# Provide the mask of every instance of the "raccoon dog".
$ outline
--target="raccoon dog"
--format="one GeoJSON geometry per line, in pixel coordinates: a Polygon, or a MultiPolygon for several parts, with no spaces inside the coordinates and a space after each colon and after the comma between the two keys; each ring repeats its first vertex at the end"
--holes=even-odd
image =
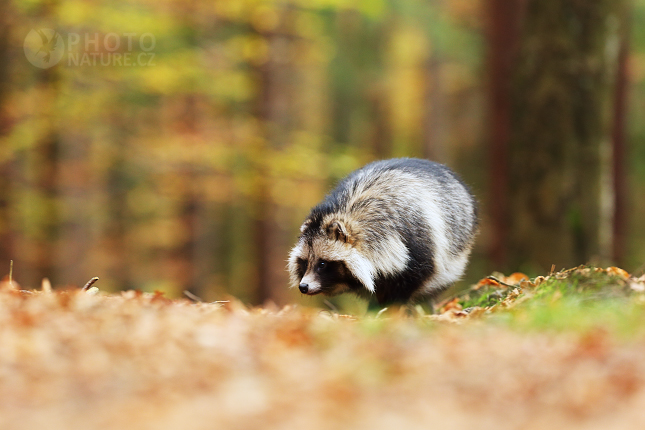
{"type": "Polygon", "coordinates": [[[402,303],[435,296],[460,278],[464,272],[478,228],[476,201],[461,180],[447,166],[421,159],[402,158],[374,162],[352,173],[340,182],[320,204],[313,208],[301,227],[298,241],[290,254],[288,264],[292,287],[298,286],[301,293],[309,295],[335,295],[345,292],[352,292],[366,298],[375,297],[380,305],[402,303]]]}

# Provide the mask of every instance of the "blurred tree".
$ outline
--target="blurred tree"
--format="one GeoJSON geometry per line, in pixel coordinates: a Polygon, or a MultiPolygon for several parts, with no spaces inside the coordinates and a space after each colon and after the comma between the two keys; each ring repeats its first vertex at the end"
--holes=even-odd
{"type": "Polygon", "coordinates": [[[336,53],[330,65],[331,79],[330,83],[332,115],[329,133],[337,144],[365,148],[373,158],[386,158],[392,155],[392,113],[387,91],[388,83],[384,78],[383,54],[392,31],[392,21],[387,19],[375,20],[363,15],[360,10],[340,8],[333,16],[332,34],[334,38],[336,53]],[[358,140],[356,135],[364,130],[367,135],[358,140]]]}
{"type": "Polygon", "coordinates": [[[297,72],[293,64],[294,54],[294,41],[300,37],[292,29],[293,17],[296,12],[292,5],[273,5],[275,25],[263,27],[256,24],[254,29],[265,42],[268,50],[266,58],[262,61],[256,61],[255,74],[257,88],[255,104],[255,114],[260,123],[261,135],[256,138],[260,144],[259,153],[261,160],[258,164],[253,213],[255,220],[254,230],[255,250],[255,265],[257,272],[257,289],[254,301],[261,304],[269,300],[276,300],[281,295],[278,289],[285,282],[279,282],[275,267],[283,267],[284,257],[279,254],[281,240],[284,236],[284,231],[276,220],[277,209],[271,193],[273,182],[270,164],[261,156],[283,147],[293,126],[293,90],[297,72]]]}
{"type": "Polygon", "coordinates": [[[32,167],[35,180],[33,184],[33,191],[36,198],[39,211],[37,230],[29,233],[35,233],[36,279],[49,278],[56,282],[60,282],[56,277],[56,243],[59,238],[60,216],[58,201],[59,194],[58,185],[60,146],[60,138],[56,121],[55,107],[57,94],[60,84],[57,68],[42,70],[39,74],[39,81],[42,98],[42,106],[45,111],[46,123],[46,129],[41,136],[33,153],[32,167]]]}
{"type": "MultiPolygon", "coordinates": [[[[108,165],[106,178],[107,210],[106,241],[105,246],[110,255],[127,255],[127,243],[126,245],[128,212],[127,203],[127,179],[128,173],[126,165],[126,155],[124,129],[123,119],[114,112],[112,120],[110,121],[112,132],[114,136],[111,157],[105,161],[108,165]]],[[[117,259],[111,259],[111,264],[107,263],[115,284],[125,288],[131,284],[131,280],[128,274],[128,266],[117,259]]]]}
{"type": "Polygon", "coordinates": [[[426,86],[424,93],[424,111],[422,137],[422,149],[423,157],[434,161],[445,162],[446,158],[445,149],[443,143],[446,138],[445,133],[445,116],[446,102],[443,87],[441,64],[442,60],[439,53],[433,52],[425,62],[424,67],[426,86]]]}
{"type": "Polygon", "coordinates": [[[618,31],[619,47],[615,80],[615,92],[613,100],[612,156],[613,160],[612,184],[613,190],[613,215],[612,236],[613,240],[611,256],[614,263],[621,266],[626,262],[628,216],[627,205],[628,194],[627,173],[628,169],[626,161],[627,155],[627,97],[629,84],[628,67],[632,10],[630,1],[622,1],[617,8],[618,21],[621,25],[618,31]]]}
{"type": "Polygon", "coordinates": [[[486,0],[487,20],[489,94],[490,136],[490,205],[493,233],[490,248],[490,259],[499,270],[506,261],[509,221],[509,206],[508,183],[509,179],[508,160],[509,143],[511,131],[511,105],[512,77],[517,53],[523,0],[486,0]]]}
{"type": "MultiPolygon", "coordinates": [[[[172,272],[173,282],[183,290],[188,290],[199,296],[204,296],[204,291],[197,278],[197,271],[204,256],[196,252],[199,241],[202,209],[204,202],[197,191],[199,188],[200,174],[204,169],[192,158],[190,161],[181,163],[177,168],[181,185],[175,204],[176,208],[177,224],[183,232],[168,252],[168,259],[177,268],[172,272]]],[[[174,130],[181,138],[188,152],[197,152],[200,140],[199,132],[200,110],[198,106],[199,95],[194,93],[192,84],[189,89],[181,94],[178,113],[174,130]]],[[[198,1],[192,0],[185,2],[177,2],[178,21],[182,28],[182,44],[186,49],[193,50],[197,49],[201,25],[198,15],[198,1]]]]}
{"type": "MultiPolygon", "coordinates": [[[[43,127],[35,143],[35,149],[31,152],[30,169],[30,174],[33,179],[31,186],[38,214],[35,221],[34,230],[26,233],[34,240],[34,255],[36,264],[34,272],[37,282],[41,279],[48,278],[56,283],[60,282],[57,276],[58,268],[57,262],[58,252],[57,246],[59,241],[62,220],[59,187],[60,160],[62,151],[58,107],[57,103],[62,84],[60,70],[57,66],[36,71],[36,88],[38,92],[40,115],[43,122],[43,127]]],[[[37,13],[40,19],[45,21],[54,22],[60,2],[53,0],[43,2],[37,6],[37,13]]]]}
{"type": "Polygon", "coordinates": [[[508,220],[508,254],[512,268],[530,261],[544,271],[554,264],[559,268],[587,262],[608,256],[609,250],[604,248],[603,233],[611,229],[611,219],[603,206],[603,182],[611,167],[610,157],[605,156],[610,138],[610,121],[613,98],[613,70],[616,66],[617,55],[615,41],[617,28],[622,25],[616,12],[619,2],[608,0],[585,2],[574,0],[527,0],[520,39],[517,61],[514,67],[510,95],[510,134],[508,138],[508,156],[490,167],[494,169],[508,169],[509,203],[504,218],[508,220]]]}
{"type": "MultiPolygon", "coordinates": [[[[3,267],[8,267],[8,261],[13,258],[13,241],[10,202],[12,186],[13,155],[6,145],[0,149],[0,277],[4,274],[3,267]]],[[[8,134],[10,125],[8,109],[6,102],[10,93],[10,65],[9,42],[11,19],[13,15],[10,11],[11,2],[7,0],[0,0],[0,139],[8,134]]]]}
{"type": "Polygon", "coordinates": [[[214,2],[203,0],[152,2],[148,0],[19,0],[0,3],[2,30],[0,53],[8,51],[9,61],[0,61],[0,73],[10,73],[0,84],[2,103],[0,141],[0,233],[4,258],[15,258],[15,274],[25,285],[36,286],[45,275],[56,283],[78,283],[99,275],[102,289],[135,288],[178,295],[186,287],[210,301],[228,293],[257,304],[269,298],[279,303],[298,300],[299,293],[286,288],[285,258],[297,234],[297,226],[335,180],[376,157],[429,155],[464,168],[472,185],[480,181],[461,155],[475,148],[480,135],[479,28],[478,0],[403,0],[399,2],[302,1],[214,2]],[[25,60],[22,45],[30,29],[55,28],[66,42],[62,62],[45,72],[25,60]],[[125,65],[124,55],[139,59],[142,54],[146,64],[125,65]]]}

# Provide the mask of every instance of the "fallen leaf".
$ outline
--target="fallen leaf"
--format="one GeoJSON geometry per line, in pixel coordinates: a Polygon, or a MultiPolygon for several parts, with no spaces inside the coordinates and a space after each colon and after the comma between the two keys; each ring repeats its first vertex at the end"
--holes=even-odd
{"type": "Polygon", "coordinates": [[[516,272],[507,277],[505,277],[504,282],[505,282],[512,285],[516,285],[520,283],[520,282],[524,280],[528,280],[529,278],[526,274],[518,272],[516,272]]]}
{"type": "Polygon", "coordinates": [[[628,279],[629,277],[629,273],[624,270],[620,268],[612,266],[607,268],[606,271],[607,274],[620,277],[624,279],[628,279]]]}

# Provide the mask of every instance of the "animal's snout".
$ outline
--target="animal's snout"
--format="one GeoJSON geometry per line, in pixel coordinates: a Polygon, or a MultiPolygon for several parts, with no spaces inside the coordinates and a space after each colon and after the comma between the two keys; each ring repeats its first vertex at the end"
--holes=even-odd
{"type": "Polygon", "coordinates": [[[306,283],[300,283],[299,285],[299,289],[301,293],[306,294],[307,294],[309,289],[309,285],[306,283]]]}

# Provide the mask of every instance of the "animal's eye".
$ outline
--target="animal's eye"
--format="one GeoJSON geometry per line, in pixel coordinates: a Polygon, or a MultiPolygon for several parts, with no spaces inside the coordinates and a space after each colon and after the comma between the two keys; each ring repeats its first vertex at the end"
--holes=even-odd
{"type": "Polygon", "coordinates": [[[327,262],[325,261],[319,261],[317,265],[317,269],[320,270],[322,270],[326,268],[327,264],[327,262]]]}

